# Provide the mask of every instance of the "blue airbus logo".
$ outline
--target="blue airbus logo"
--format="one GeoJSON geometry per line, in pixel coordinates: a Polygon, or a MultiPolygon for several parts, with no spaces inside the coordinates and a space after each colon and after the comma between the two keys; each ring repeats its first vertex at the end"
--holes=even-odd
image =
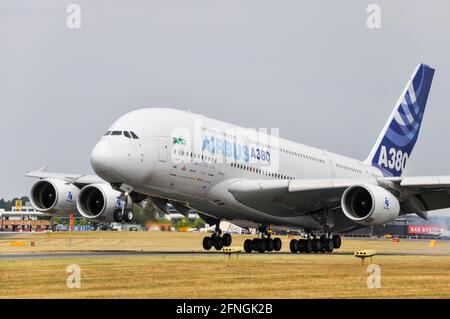
{"type": "Polygon", "coordinates": [[[251,160],[256,161],[266,162],[270,162],[270,152],[266,150],[256,147],[250,147],[246,145],[238,144],[225,139],[220,139],[213,136],[208,136],[206,134],[203,138],[202,147],[202,151],[206,151],[213,155],[217,155],[226,157],[235,161],[242,161],[247,163],[251,160]]]}
{"type": "Polygon", "coordinates": [[[116,197],[116,208],[122,208],[122,201],[120,197],[118,197],[120,196],[116,197]]]}
{"type": "Polygon", "coordinates": [[[384,202],[384,209],[389,209],[389,204],[390,206],[389,201],[389,200],[386,196],[384,202]]]}

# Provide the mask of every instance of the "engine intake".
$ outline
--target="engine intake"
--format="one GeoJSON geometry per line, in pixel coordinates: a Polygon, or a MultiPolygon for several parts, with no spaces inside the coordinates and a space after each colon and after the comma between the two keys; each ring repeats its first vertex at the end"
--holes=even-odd
{"type": "Polygon", "coordinates": [[[36,210],[49,213],[56,213],[59,215],[67,215],[76,213],[76,207],[75,202],[80,190],[75,184],[68,183],[62,180],[54,179],[43,179],[38,181],[32,186],[30,198],[31,203],[36,210]]]}
{"type": "Polygon", "coordinates": [[[384,224],[393,220],[398,217],[400,210],[400,205],[398,199],[389,191],[379,186],[367,184],[369,185],[355,185],[346,189],[341,199],[341,204],[344,214],[351,220],[359,224],[367,226],[384,224]]]}

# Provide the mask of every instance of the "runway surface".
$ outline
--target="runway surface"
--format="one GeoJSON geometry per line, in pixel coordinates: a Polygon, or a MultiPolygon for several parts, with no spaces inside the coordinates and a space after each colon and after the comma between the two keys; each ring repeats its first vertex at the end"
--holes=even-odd
{"type": "MultiPolygon", "coordinates": [[[[5,260],[41,259],[55,259],[78,258],[86,258],[129,257],[145,257],[182,256],[216,256],[226,254],[221,252],[197,251],[172,251],[168,252],[160,251],[145,252],[137,251],[82,251],[76,252],[32,253],[0,254],[0,261],[5,260]]],[[[450,256],[450,253],[431,253],[397,252],[377,253],[377,256],[450,256]]],[[[257,256],[278,255],[294,255],[289,252],[276,252],[261,254],[256,253],[248,254],[242,251],[241,255],[259,257],[257,256]]],[[[324,253],[308,254],[311,256],[350,255],[354,254],[350,252],[334,252],[331,254],[322,254],[324,253]]],[[[300,258],[305,254],[295,254],[300,258]]]]}

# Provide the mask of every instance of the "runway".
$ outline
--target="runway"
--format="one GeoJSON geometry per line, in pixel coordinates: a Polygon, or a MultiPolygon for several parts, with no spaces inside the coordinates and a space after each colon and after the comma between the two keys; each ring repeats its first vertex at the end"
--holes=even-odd
{"type": "MultiPolygon", "coordinates": [[[[120,257],[153,257],[176,256],[180,257],[205,256],[214,256],[226,254],[221,252],[211,251],[130,251],[80,251],[76,252],[55,252],[47,253],[48,252],[0,254],[0,261],[9,260],[42,259],[57,259],[80,258],[97,258],[120,257]]],[[[376,255],[377,256],[443,256],[450,256],[450,252],[446,253],[432,253],[398,252],[383,252],[376,255]]],[[[250,256],[256,258],[269,255],[295,255],[289,252],[276,252],[261,254],[256,253],[248,254],[244,252],[239,253],[244,256],[250,256]]],[[[334,252],[330,254],[316,253],[307,254],[310,256],[315,256],[320,257],[337,255],[338,256],[348,255],[349,256],[354,254],[350,252],[334,252]]],[[[306,254],[295,254],[299,259],[306,254]]]]}

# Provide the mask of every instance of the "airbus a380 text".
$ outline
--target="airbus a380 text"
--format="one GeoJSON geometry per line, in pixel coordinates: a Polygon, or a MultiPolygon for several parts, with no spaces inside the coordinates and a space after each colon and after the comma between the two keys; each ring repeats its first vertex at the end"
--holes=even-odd
{"type": "Polygon", "coordinates": [[[204,249],[218,249],[231,245],[232,237],[227,233],[223,234],[219,226],[222,219],[240,226],[258,228],[258,238],[245,240],[244,249],[248,252],[277,251],[281,249],[281,239],[272,237],[271,228],[281,227],[303,230],[306,236],[299,240],[292,240],[290,246],[291,252],[331,252],[342,245],[339,233],[363,227],[388,223],[401,215],[414,213],[426,219],[428,211],[450,207],[450,177],[441,176],[407,177],[408,162],[419,133],[434,72],[431,67],[420,63],[415,69],[367,159],[361,161],[283,139],[269,133],[240,127],[196,114],[173,109],[157,108],[142,109],[128,113],[117,120],[95,146],[91,154],[91,163],[96,175],[61,174],[48,172],[44,168],[27,174],[40,179],[31,188],[31,202],[38,210],[54,214],[65,215],[77,211],[87,219],[95,221],[132,221],[133,214],[130,208],[132,202],[138,203],[149,198],[160,209],[166,212],[168,203],[185,216],[192,209],[209,224],[216,225],[215,232],[202,240],[204,249]]]}

